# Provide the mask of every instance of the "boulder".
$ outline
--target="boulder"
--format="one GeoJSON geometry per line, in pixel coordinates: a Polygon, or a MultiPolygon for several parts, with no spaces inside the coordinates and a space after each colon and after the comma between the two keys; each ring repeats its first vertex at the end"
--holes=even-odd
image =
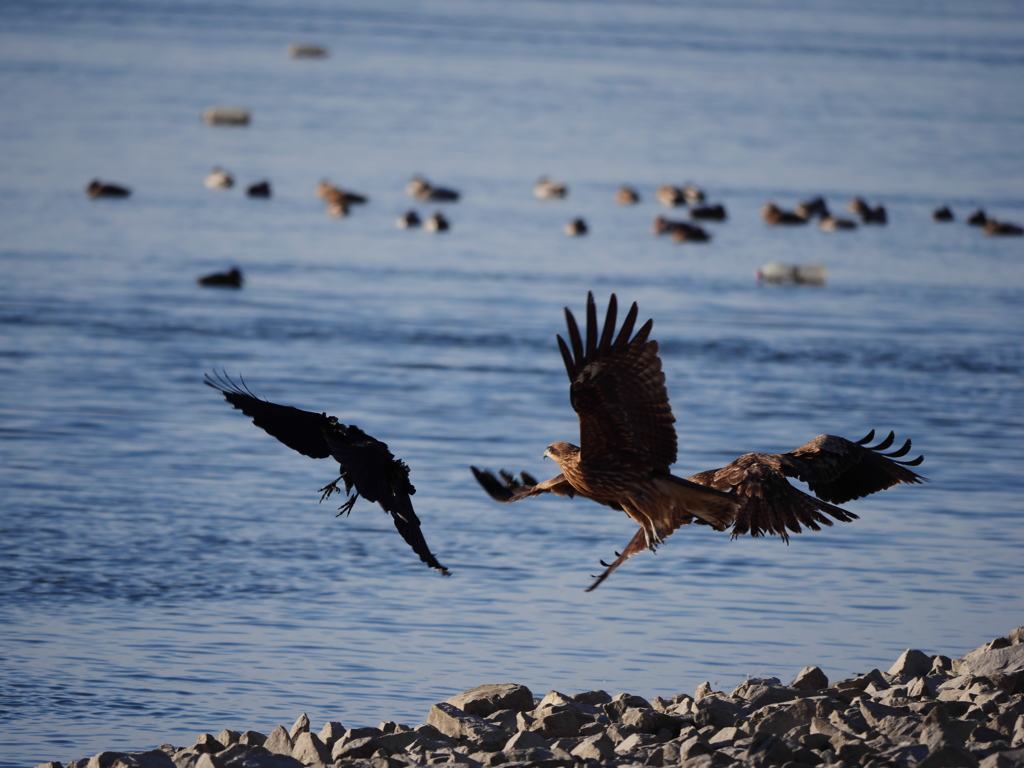
{"type": "Polygon", "coordinates": [[[1024,693],[1024,642],[997,648],[984,650],[979,648],[963,657],[959,670],[960,675],[968,674],[977,677],[985,677],[995,685],[1009,693],[1024,693]]]}
{"type": "Polygon", "coordinates": [[[582,740],[576,747],[571,750],[572,755],[583,760],[595,760],[603,762],[610,761],[616,757],[615,746],[606,734],[601,734],[590,736],[582,740]]]}
{"type": "Polygon", "coordinates": [[[442,702],[431,707],[428,717],[428,724],[438,729],[442,734],[461,742],[469,742],[483,751],[492,752],[500,750],[508,739],[508,734],[503,730],[489,723],[479,716],[469,714],[447,702],[442,702]]]}
{"type": "Polygon", "coordinates": [[[574,737],[578,735],[582,722],[580,716],[571,708],[566,707],[555,710],[538,710],[540,714],[532,725],[531,730],[538,731],[548,738],[553,739],[565,737],[574,737]]]}
{"type": "Polygon", "coordinates": [[[515,684],[492,684],[481,686],[458,694],[449,698],[446,702],[469,714],[485,717],[500,710],[510,709],[517,711],[528,711],[534,708],[533,695],[527,687],[515,684]]]}
{"type": "Polygon", "coordinates": [[[889,675],[904,677],[921,677],[930,673],[934,664],[934,658],[918,650],[907,649],[888,670],[889,675]]]}
{"type": "Polygon", "coordinates": [[[346,730],[340,722],[332,721],[328,721],[318,734],[321,741],[329,748],[333,747],[334,743],[345,734],[346,730]]]}
{"type": "Polygon", "coordinates": [[[817,666],[806,666],[799,672],[790,687],[800,690],[823,690],[828,688],[829,682],[827,677],[823,671],[817,666]]]}
{"type": "Polygon", "coordinates": [[[510,738],[503,746],[502,751],[507,752],[526,749],[536,748],[551,749],[551,741],[536,731],[520,731],[510,738]]]}
{"type": "Polygon", "coordinates": [[[325,768],[333,762],[332,750],[325,745],[316,734],[307,730],[300,732],[294,742],[292,756],[307,766],[314,768],[325,768]]]}
{"type": "Polygon", "coordinates": [[[277,725],[272,731],[266,739],[263,745],[265,749],[272,753],[286,755],[291,755],[294,744],[288,732],[281,725],[277,725]]]}
{"type": "Polygon", "coordinates": [[[307,732],[310,730],[310,721],[306,713],[302,713],[297,719],[289,732],[290,738],[294,741],[300,733],[307,732]]]}

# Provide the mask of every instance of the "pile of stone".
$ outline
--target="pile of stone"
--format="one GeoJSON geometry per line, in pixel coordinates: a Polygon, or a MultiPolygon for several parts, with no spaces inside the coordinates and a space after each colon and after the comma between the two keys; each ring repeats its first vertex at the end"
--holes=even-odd
{"type": "MultiPolygon", "coordinates": [[[[427,723],[412,728],[389,721],[374,727],[347,728],[330,721],[316,734],[303,714],[289,731],[280,725],[269,734],[229,731],[202,735],[191,747],[176,749],[169,744],[149,752],[121,753],[107,752],[69,764],[68,768],[401,768],[413,765],[447,765],[462,768],[513,766],[560,768],[611,766],[684,766],[688,768],[842,766],[929,768],[1024,768],[1024,627],[956,659],[908,650],[884,673],[877,669],[831,685],[819,667],[806,667],[788,687],[776,679],[749,679],[730,694],[715,691],[705,682],[692,695],[682,694],[666,699],[593,691],[568,695],[553,691],[538,701],[524,685],[484,685],[432,706],[427,723]]],[[[63,768],[59,763],[46,763],[38,768],[63,768]]]]}

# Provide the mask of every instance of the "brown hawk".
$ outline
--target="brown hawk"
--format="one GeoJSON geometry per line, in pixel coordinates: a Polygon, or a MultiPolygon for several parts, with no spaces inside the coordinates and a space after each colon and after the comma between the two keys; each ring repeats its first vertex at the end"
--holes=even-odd
{"type": "Polygon", "coordinates": [[[580,420],[580,446],[556,441],[544,453],[558,464],[562,473],[541,483],[524,472],[518,477],[501,470],[499,476],[471,467],[478,481],[494,499],[506,503],[545,493],[571,497],[578,495],[624,512],[642,526],[616,560],[587,589],[594,589],[627,558],[647,549],[653,549],[680,526],[696,521],[722,531],[732,525],[732,535],[778,535],[784,540],[804,526],[816,531],[834,519],[847,522],[857,517],[829,502],[841,503],[903,483],[919,483],[925,480],[907,467],[919,465],[923,459],[902,460],[912,445],[908,439],[900,449],[883,454],[893,444],[893,434],[871,447],[874,431],[856,443],[825,434],[786,454],[747,453],[725,467],[681,479],[668,471],[677,458],[677,440],[656,341],[648,340],[653,322],[649,320],[633,335],[638,309],[634,302],[616,335],[617,298],[612,294],[603,327],[599,328],[593,294],[588,294],[586,339],[582,337],[572,313],[566,308],[569,342],[557,337],[570,382],[570,401],[580,420]],[[791,486],[787,476],[806,482],[818,499],[791,486]]]}

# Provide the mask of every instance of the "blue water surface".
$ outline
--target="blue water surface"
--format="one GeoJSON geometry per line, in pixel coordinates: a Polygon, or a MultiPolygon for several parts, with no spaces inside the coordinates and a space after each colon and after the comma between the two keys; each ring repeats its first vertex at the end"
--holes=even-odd
{"type": "Polygon", "coordinates": [[[1024,238],[987,238],[963,220],[978,207],[1003,220],[1024,222],[1024,4],[856,3],[468,2],[108,2],[56,1],[0,4],[0,766],[27,766],[114,750],[190,744],[200,732],[290,725],[300,713],[349,726],[425,722],[431,704],[480,683],[522,682],[537,694],[591,690],[670,696],[708,681],[726,691],[753,675],[790,678],[817,663],[832,680],[890,665],[906,647],[955,656],[1024,623],[1024,479],[1024,238]],[[682,528],[658,552],[634,557],[593,594],[582,590],[636,529],[625,516],[584,500],[545,498],[500,507],[475,484],[468,465],[555,474],[541,455],[550,442],[579,435],[556,342],[566,306],[582,313],[587,293],[638,303],[659,341],[680,442],[677,475],[718,467],[746,451],[787,451],[824,432],[856,439],[873,429],[912,438],[930,484],[898,488],[847,505],[861,519],[784,543],[682,528]],[[348,519],[316,500],[337,467],[300,456],[261,432],[201,382],[204,371],[239,373],[260,396],[355,422],[409,462],[427,543],[454,575],[446,580],[420,564],[379,508],[362,500],[348,519]],[[765,227],[758,210],[770,199],[786,207],[819,194],[839,213],[854,194],[888,207],[889,225],[839,233],[765,227]],[[706,245],[676,244],[650,234],[654,216],[686,217],[653,201],[657,185],[696,182],[729,212],[706,245]],[[444,235],[395,228],[393,219],[416,204],[403,189],[414,172],[463,192],[444,235]],[[758,285],[753,272],[770,261],[824,263],[829,281],[822,287],[758,285]],[[323,177],[371,197],[344,219],[327,218],[313,188],[323,177]],[[202,110],[225,104],[252,110],[249,128],[205,127],[202,110]],[[195,277],[237,265],[247,277],[241,292],[199,289],[195,277]],[[87,200],[82,190],[93,177],[131,186],[128,200],[87,200]],[[570,184],[566,200],[537,201],[530,187],[544,173],[570,184]],[[201,182],[215,164],[236,174],[234,189],[211,192],[201,182]],[[326,60],[290,60],[291,42],[322,44],[326,60]],[[638,206],[618,207],[612,195],[625,182],[642,192],[638,206]],[[565,238],[562,224],[580,215],[591,225],[587,237],[565,238]],[[268,177],[273,198],[247,199],[243,187],[268,177]],[[937,225],[930,211],[948,203],[958,221],[937,225]]]}

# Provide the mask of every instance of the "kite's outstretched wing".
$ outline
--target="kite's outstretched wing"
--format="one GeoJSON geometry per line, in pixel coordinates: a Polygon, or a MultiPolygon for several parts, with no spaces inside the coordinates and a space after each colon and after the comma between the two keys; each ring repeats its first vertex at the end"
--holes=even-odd
{"type": "MultiPolygon", "coordinates": [[[[874,430],[856,443],[837,436],[821,435],[787,454],[745,454],[724,467],[691,475],[688,480],[733,494],[742,505],[731,532],[732,537],[747,534],[754,536],[775,535],[788,542],[790,533],[800,533],[803,527],[817,531],[823,526],[832,526],[834,520],[848,522],[857,519],[857,515],[828,502],[845,502],[901,484],[920,484],[927,479],[908,468],[922,464],[923,456],[903,460],[912,447],[909,439],[898,449],[884,454],[894,443],[893,432],[874,446],[867,445],[874,439],[874,430]],[[789,483],[788,476],[804,481],[819,498],[799,490],[789,483]]],[[[647,547],[641,529],[612,564],[598,577],[588,590],[594,589],[623,562],[647,547]]]]}
{"type": "Polygon", "coordinates": [[[666,469],[676,462],[677,440],[657,343],[648,338],[654,323],[650,319],[633,335],[638,309],[634,301],[616,335],[617,298],[611,295],[603,326],[599,326],[593,294],[588,292],[586,338],[582,337],[572,311],[565,309],[569,340],[557,339],[570,381],[570,401],[580,421],[580,449],[592,461],[604,456],[628,462],[639,469],[666,469]]]}

